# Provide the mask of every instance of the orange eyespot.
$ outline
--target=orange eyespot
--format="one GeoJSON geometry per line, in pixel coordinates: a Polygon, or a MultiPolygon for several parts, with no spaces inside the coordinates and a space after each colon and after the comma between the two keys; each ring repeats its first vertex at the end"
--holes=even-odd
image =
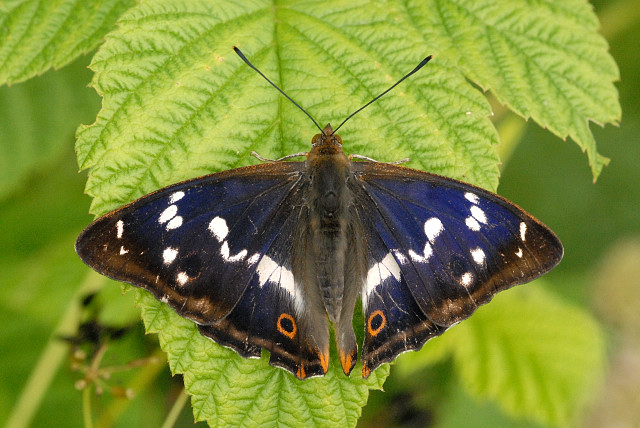
{"type": "Polygon", "coordinates": [[[291,339],[294,338],[297,332],[297,325],[294,319],[290,314],[286,313],[282,313],[278,319],[277,324],[277,328],[279,332],[291,339]]]}
{"type": "Polygon", "coordinates": [[[386,323],[386,318],[381,310],[377,310],[372,312],[368,319],[367,324],[367,331],[371,336],[375,336],[385,327],[386,323]]]}

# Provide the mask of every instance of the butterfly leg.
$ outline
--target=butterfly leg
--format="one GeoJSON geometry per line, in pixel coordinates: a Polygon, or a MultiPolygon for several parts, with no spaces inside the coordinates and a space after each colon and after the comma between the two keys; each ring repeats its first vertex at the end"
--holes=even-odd
{"type": "MultiPolygon", "coordinates": [[[[349,160],[353,159],[357,159],[369,161],[371,162],[382,163],[376,160],[362,155],[356,154],[352,154],[350,155],[349,156],[349,160]]],[[[405,163],[410,161],[410,158],[405,158],[397,161],[389,162],[384,162],[384,163],[394,165],[405,163]]]]}
{"type": "Polygon", "coordinates": [[[296,157],[306,156],[309,154],[306,152],[301,152],[293,154],[287,155],[283,157],[276,159],[271,159],[265,158],[260,155],[256,152],[252,150],[251,155],[255,157],[259,160],[263,162],[277,162],[296,157]]]}

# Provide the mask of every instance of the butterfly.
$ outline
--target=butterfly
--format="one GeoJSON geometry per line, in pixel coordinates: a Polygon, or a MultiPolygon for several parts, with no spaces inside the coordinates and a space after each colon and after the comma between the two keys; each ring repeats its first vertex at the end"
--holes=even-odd
{"type": "MultiPolygon", "coordinates": [[[[343,153],[342,140],[328,123],[323,129],[297,104],[322,131],[313,137],[310,152],[188,180],[160,189],[95,220],[78,237],[75,250],[86,264],[103,275],[147,290],[182,316],[195,322],[201,334],[247,358],[260,357],[262,348],[270,352],[269,364],[286,369],[301,380],[327,373],[330,357],[330,324],[334,326],[336,346],[343,372],[349,376],[358,359],[358,346],[352,322],[358,297],[362,304],[364,339],[361,352],[363,378],[404,351],[420,349],[427,341],[468,317],[500,291],[537,278],[559,264],[564,250],[557,236],[541,222],[511,202],[482,188],[435,174],[343,153]],[[302,154],[304,161],[286,160],[302,154]]],[[[430,57],[373,101],[379,98],[429,61],[430,57]]],[[[235,48],[243,60],[287,97],[235,48]]]]}

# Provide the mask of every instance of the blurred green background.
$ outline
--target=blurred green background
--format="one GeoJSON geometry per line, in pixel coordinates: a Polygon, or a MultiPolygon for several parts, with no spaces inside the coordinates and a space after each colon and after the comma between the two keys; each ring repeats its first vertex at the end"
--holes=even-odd
{"type": "MultiPolygon", "coordinates": [[[[109,325],[129,327],[129,331],[111,345],[101,366],[122,364],[152,355],[156,358],[139,368],[114,374],[104,395],[92,398],[98,425],[109,426],[115,418],[118,426],[159,426],[181,392],[181,379],[171,378],[154,336],[145,337],[130,293],[121,297],[119,287],[106,287],[87,307],[79,307],[77,295],[85,295],[107,282],[86,268],[74,253],[73,243],[79,232],[93,219],[88,213],[90,199],[83,194],[86,173],[79,174],[73,149],[76,126],[91,123],[100,107],[100,97],[87,86],[91,76],[88,56],[68,66],[22,84],[0,88],[0,316],[2,320],[0,362],[0,423],[35,406],[34,426],[82,426],[82,392],[74,387],[83,374],[73,368],[68,346],[51,333],[100,312],[100,321],[109,325]],[[52,385],[37,396],[38,387],[24,393],[30,376],[34,385],[47,382],[53,374],[52,385]],[[137,394],[133,399],[114,398],[114,393],[125,392],[130,388],[137,394]],[[24,409],[15,410],[20,396],[30,397],[20,402],[24,409]]],[[[618,86],[624,115],[620,127],[591,125],[601,153],[612,160],[595,184],[585,157],[573,142],[564,142],[532,123],[527,123],[496,106],[496,123],[504,140],[515,142],[514,151],[504,150],[504,166],[499,193],[535,214],[559,235],[565,246],[565,259],[549,276],[556,294],[593,312],[607,334],[608,360],[606,376],[580,422],[584,426],[640,426],[640,223],[640,82],[640,3],[633,1],[594,2],[602,27],[622,75],[618,86]]],[[[373,392],[359,425],[363,426],[537,426],[526,421],[511,419],[490,402],[480,402],[468,397],[452,375],[450,364],[441,363],[412,380],[391,374],[385,385],[385,392],[373,392]]],[[[189,405],[183,407],[175,426],[194,425],[189,405]]]]}

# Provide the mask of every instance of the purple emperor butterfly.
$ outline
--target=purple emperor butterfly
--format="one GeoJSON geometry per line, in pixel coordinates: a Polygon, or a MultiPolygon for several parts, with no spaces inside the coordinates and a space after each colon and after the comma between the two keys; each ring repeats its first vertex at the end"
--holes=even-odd
{"type": "MultiPolygon", "coordinates": [[[[327,124],[323,129],[302,107],[321,132],[312,139],[311,151],[256,165],[230,170],[178,183],[151,193],[94,221],[79,236],[75,249],[85,263],[103,275],[144,288],[181,315],[196,322],[202,334],[246,357],[260,357],[262,347],[270,352],[270,364],[284,368],[300,379],[326,374],[329,363],[330,322],[334,325],[339,356],[344,374],[349,375],[356,364],[358,348],[352,322],[357,299],[361,297],[365,333],[361,353],[363,378],[404,351],[420,349],[426,341],[467,317],[498,292],[539,277],[561,262],[563,247],[552,231],[518,206],[495,194],[456,180],[402,166],[344,154],[340,136],[327,124]],[[304,161],[283,161],[294,156],[305,156],[304,161]]],[[[427,63],[429,56],[398,82],[362,108],[379,98],[427,63]]],[[[244,61],[273,84],[234,47],[244,61]]]]}

